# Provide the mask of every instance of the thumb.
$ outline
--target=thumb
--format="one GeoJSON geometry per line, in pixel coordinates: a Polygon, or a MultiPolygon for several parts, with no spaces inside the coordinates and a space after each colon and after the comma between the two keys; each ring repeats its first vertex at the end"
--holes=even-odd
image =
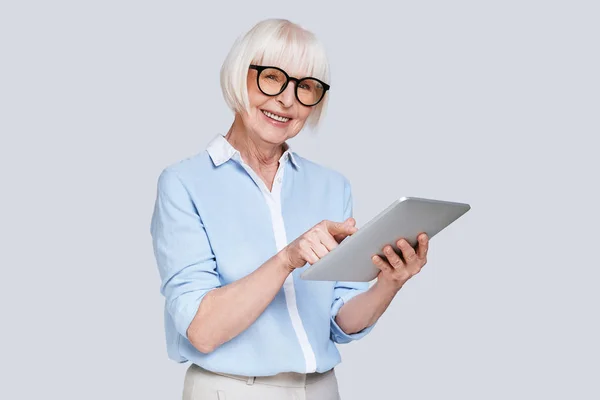
{"type": "Polygon", "coordinates": [[[331,235],[346,234],[353,232],[354,227],[353,227],[352,223],[347,220],[341,223],[339,222],[328,221],[327,223],[327,227],[328,231],[331,235]]]}
{"type": "Polygon", "coordinates": [[[354,218],[350,217],[343,222],[344,231],[343,234],[346,235],[351,235],[355,233],[358,229],[356,227],[356,222],[354,218]]]}
{"type": "Polygon", "coordinates": [[[340,243],[349,236],[353,235],[358,229],[355,227],[353,222],[350,222],[346,221],[341,225],[345,227],[346,227],[345,231],[341,233],[336,234],[332,234],[332,235],[338,244],[340,243]]]}
{"type": "Polygon", "coordinates": [[[354,227],[356,226],[356,222],[354,218],[350,217],[344,221],[344,225],[352,227],[354,227]]]}

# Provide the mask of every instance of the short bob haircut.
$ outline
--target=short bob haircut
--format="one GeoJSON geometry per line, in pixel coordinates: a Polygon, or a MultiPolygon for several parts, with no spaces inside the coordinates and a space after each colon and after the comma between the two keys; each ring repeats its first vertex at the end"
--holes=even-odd
{"type": "MultiPolygon", "coordinates": [[[[311,76],[330,84],[329,65],[324,47],[313,33],[296,24],[284,19],[267,19],[258,23],[244,35],[239,37],[233,45],[222,66],[220,73],[221,88],[226,102],[230,109],[235,112],[249,111],[249,104],[247,86],[247,75],[250,64],[276,66],[285,70],[290,75],[298,78],[311,76]]],[[[321,102],[314,107],[307,120],[309,126],[316,128],[324,115],[329,95],[328,91],[321,102]]]]}

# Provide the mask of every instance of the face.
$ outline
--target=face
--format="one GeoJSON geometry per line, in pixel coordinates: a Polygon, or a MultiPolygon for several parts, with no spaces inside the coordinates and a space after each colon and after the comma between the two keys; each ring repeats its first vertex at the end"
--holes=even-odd
{"type": "Polygon", "coordinates": [[[246,128],[252,133],[258,136],[263,140],[269,143],[279,144],[297,135],[301,130],[310,114],[315,107],[307,107],[298,102],[294,94],[295,82],[291,81],[283,92],[275,96],[268,96],[262,93],[258,87],[257,82],[257,77],[258,71],[249,68],[247,79],[247,84],[250,110],[248,114],[242,115],[242,119],[246,128]]]}

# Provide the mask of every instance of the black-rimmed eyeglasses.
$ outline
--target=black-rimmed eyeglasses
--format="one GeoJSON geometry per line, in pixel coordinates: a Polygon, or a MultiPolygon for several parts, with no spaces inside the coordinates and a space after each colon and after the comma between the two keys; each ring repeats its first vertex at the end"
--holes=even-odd
{"type": "Polygon", "coordinates": [[[289,76],[285,71],[278,67],[268,66],[250,65],[250,68],[258,71],[257,76],[257,84],[261,92],[268,96],[274,96],[278,95],[284,91],[290,81],[294,81],[296,85],[294,90],[296,99],[305,106],[314,106],[322,100],[326,92],[331,87],[317,78],[309,77],[305,77],[300,79],[289,76]]]}

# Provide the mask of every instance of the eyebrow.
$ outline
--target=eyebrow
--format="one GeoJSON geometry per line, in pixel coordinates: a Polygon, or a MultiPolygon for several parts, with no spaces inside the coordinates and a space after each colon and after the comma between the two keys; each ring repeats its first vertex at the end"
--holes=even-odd
{"type": "Polygon", "coordinates": [[[278,68],[284,71],[291,77],[299,79],[308,78],[320,79],[312,75],[308,74],[291,74],[288,69],[274,65],[258,64],[252,64],[252,63],[249,65],[259,65],[263,67],[267,67],[278,68]]]}

